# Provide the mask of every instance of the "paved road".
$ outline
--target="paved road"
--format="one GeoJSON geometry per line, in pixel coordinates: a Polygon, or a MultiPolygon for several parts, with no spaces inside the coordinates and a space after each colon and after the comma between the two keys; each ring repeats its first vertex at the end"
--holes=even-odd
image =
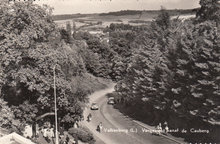
{"type": "Polygon", "coordinates": [[[90,122],[85,121],[81,123],[86,126],[92,131],[96,138],[98,144],[104,144],[102,143],[111,144],[175,144],[175,142],[160,136],[155,136],[148,132],[143,132],[143,127],[142,127],[135,122],[130,118],[126,116],[125,116],[116,109],[114,109],[112,105],[108,105],[107,102],[107,97],[104,95],[111,92],[115,89],[113,89],[114,85],[111,85],[108,89],[102,90],[95,93],[90,96],[90,105],[92,102],[96,102],[99,106],[99,110],[93,111],[88,108],[85,111],[85,119],[90,112],[92,115],[92,121],[90,122]],[[103,123],[103,131],[100,133],[96,131],[96,128],[100,121],[101,122],[103,123]]]}

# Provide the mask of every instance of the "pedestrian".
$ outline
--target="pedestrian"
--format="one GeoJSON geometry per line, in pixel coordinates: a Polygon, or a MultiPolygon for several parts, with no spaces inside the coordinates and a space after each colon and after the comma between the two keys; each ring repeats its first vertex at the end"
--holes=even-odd
{"type": "Polygon", "coordinates": [[[77,128],[79,128],[79,121],[77,119],[76,124],[77,128]]]}
{"type": "Polygon", "coordinates": [[[165,126],[165,133],[168,133],[169,131],[169,130],[168,126],[165,126]]]}
{"type": "Polygon", "coordinates": [[[46,139],[47,137],[47,141],[49,144],[51,140],[52,140],[50,128],[47,128],[46,132],[47,136],[46,139]]]}
{"type": "Polygon", "coordinates": [[[60,130],[60,135],[63,136],[64,134],[64,129],[61,125],[60,130]]]}
{"type": "Polygon", "coordinates": [[[161,123],[159,123],[158,128],[160,130],[162,130],[162,126],[161,123]]]}
{"type": "Polygon", "coordinates": [[[55,132],[54,127],[51,128],[52,138],[56,137],[55,136],[55,132]]]}
{"type": "Polygon", "coordinates": [[[47,135],[47,129],[44,127],[42,130],[43,137],[46,139],[47,135]]]}
{"type": "Polygon", "coordinates": [[[91,113],[89,113],[89,115],[87,117],[87,121],[90,122],[92,117],[91,113]]]}
{"type": "Polygon", "coordinates": [[[162,131],[162,127],[160,122],[159,124],[156,128],[158,136],[159,135],[160,135],[162,131]]]}
{"type": "Polygon", "coordinates": [[[99,130],[99,132],[101,132],[103,127],[102,122],[100,122],[98,126],[99,130]]]}
{"type": "Polygon", "coordinates": [[[74,128],[78,128],[77,127],[76,121],[73,126],[74,128]]]}
{"type": "Polygon", "coordinates": [[[100,132],[100,125],[97,125],[97,131],[100,132]]]}

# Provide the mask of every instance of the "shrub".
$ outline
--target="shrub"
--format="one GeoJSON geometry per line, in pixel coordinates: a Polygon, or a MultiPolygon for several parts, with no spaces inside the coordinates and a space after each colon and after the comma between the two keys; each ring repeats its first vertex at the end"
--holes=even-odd
{"type": "Polygon", "coordinates": [[[68,131],[68,132],[71,136],[76,137],[83,142],[91,144],[94,144],[95,142],[95,140],[92,133],[86,128],[84,127],[80,127],[82,128],[70,128],[68,131]]]}

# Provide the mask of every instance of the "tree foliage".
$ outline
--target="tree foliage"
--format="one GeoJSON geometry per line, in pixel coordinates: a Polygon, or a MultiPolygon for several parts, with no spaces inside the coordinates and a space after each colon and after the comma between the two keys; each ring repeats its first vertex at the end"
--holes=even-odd
{"type": "Polygon", "coordinates": [[[217,22],[218,24],[220,20],[220,3],[219,3],[220,1],[218,0],[200,0],[200,3],[201,7],[197,13],[196,15],[198,20],[201,22],[201,21],[212,20],[217,22]]]}
{"type": "Polygon", "coordinates": [[[110,78],[111,70],[112,72],[111,67],[112,63],[111,61],[114,55],[114,51],[112,51],[109,47],[109,45],[99,39],[98,37],[94,36],[87,32],[79,32],[75,34],[75,38],[83,40],[85,40],[86,43],[80,45],[83,45],[79,51],[81,53],[86,65],[86,69],[92,74],[99,77],[110,78]]]}
{"type": "Polygon", "coordinates": [[[0,87],[2,91],[1,94],[4,99],[8,102],[9,106],[13,106],[15,117],[29,122],[34,120],[38,116],[48,112],[54,111],[54,93],[53,95],[54,85],[53,83],[54,77],[53,73],[55,69],[56,81],[56,88],[58,109],[58,113],[63,120],[62,122],[67,123],[73,122],[82,116],[83,107],[82,103],[84,103],[87,95],[78,95],[83,90],[79,89],[73,90],[71,83],[73,77],[81,76],[85,72],[85,66],[82,57],[78,54],[77,50],[73,48],[62,40],[60,33],[52,19],[51,14],[51,9],[46,6],[41,7],[37,5],[27,2],[15,2],[9,5],[4,3],[0,4],[1,9],[0,10],[0,49],[1,85],[0,87]]]}
{"type": "Polygon", "coordinates": [[[11,109],[7,104],[7,102],[6,102],[2,99],[0,99],[0,105],[1,103],[0,109],[0,113],[1,115],[0,120],[1,124],[0,127],[3,128],[11,128],[16,125],[16,123],[14,119],[14,115],[12,110],[11,109]]]}
{"type": "Polygon", "coordinates": [[[206,21],[200,23],[196,23],[192,20],[181,21],[177,19],[170,20],[168,15],[163,10],[156,20],[152,22],[148,31],[145,31],[140,34],[135,42],[139,45],[138,53],[135,55],[134,60],[131,65],[127,70],[126,76],[116,85],[116,90],[123,100],[125,102],[134,104],[141,101],[151,105],[154,109],[166,112],[172,112],[187,119],[196,119],[213,124],[219,124],[220,116],[219,102],[220,102],[219,80],[220,52],[219,46],[220,42],[219,35],[220,28],[214,19],[206,19],[206,21]]]}

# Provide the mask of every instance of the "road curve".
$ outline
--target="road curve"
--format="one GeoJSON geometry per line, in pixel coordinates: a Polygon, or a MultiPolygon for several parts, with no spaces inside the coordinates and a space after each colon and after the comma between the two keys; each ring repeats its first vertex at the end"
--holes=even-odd
{"type": "Polygon", "coordinates": [[[99,110],[93,111],[90,110],[89,107],[85,109],[84,113],[85,121],[87,116],[90,112],[92,115],[92,120],[91,122],[83,121],[82,124],[88,128],[89,128],[96,138],[97,140],[98,138],[97,144],[104,144],[102,143],[109,144],[175,144],[175,142],[169,140],[163,137],[157,136],[155,136],[149,133],[145,132],[143,132],[143,127],[142,127],[136,123],[130,118],[126,116],[125,116],[116,109],[114,109],[112,105],[108,105],[107,102],[107,98],[105,95],[114,91],[114,84],[112,84],[109,88],[102,90],[96,92],[91,95],[90,96],[90,102],[89,106],[93,101],[97,103],[99,107],[99,110]],[[100,121],[101,122],[103,123],[103,131],[100,133],[96,131],[96,128],[100,121]]]}

